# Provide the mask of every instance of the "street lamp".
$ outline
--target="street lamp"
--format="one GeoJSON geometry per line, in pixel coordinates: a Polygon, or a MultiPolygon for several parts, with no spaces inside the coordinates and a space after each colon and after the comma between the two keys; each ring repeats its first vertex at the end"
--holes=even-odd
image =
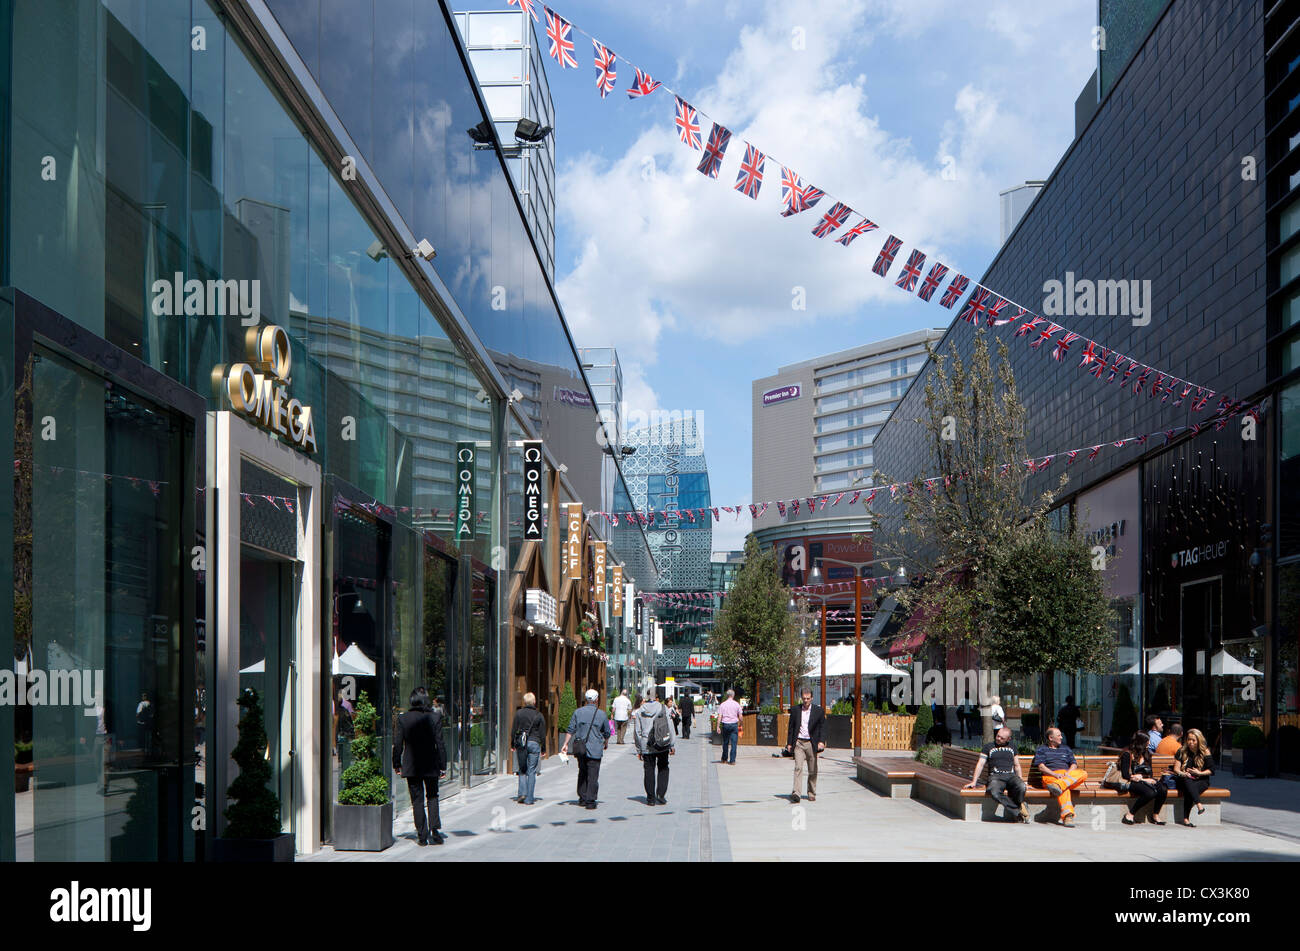
{"type": "MultiPolygon", "coordinates": [[[[809,600],[815,599],[821,601],[819,622],[820,626],[821,674],[820,700],[824,711],[826,704],[827,628],[827,602],[838,595],[832,594],[820,594],[804,593],[803,597],[809,600]]],[[[814,566],[814,577],[820,578],[820,574],[814,566]]]]}
{"type": "Polygon", "coordinates": [[[854,593],[855,611],[854,634],[855,647],[854,682],[854,756],[861,756],[861,654],[862,644],[861,631],[862,609],[862,569],[890,559],[876,559],[860,562],[847,561],[823,556],[815,563],[810,579],[812,586],[818,586],[823,582],[819,564],[823,561],[852,568],[854,572],[854,593]]]}

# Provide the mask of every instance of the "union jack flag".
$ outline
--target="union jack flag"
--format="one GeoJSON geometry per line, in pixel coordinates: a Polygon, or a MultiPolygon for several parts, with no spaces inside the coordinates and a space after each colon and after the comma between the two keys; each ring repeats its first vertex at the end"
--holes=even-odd
{"type": "Polygon", "coordinates": [[[1109,368],[1110,374],[1105,382],[1109,383],[1113,382],[1120,371],[1122,364],[1127,359],[1116,351],[1112,351],[1112,362],[1109,368]]]}
{"type": "Polygon", "coordinates": [[[1067,466],[1073,463],[1081,450],[1071,450],[1067,452],[1068,459],[1067,462],[1067,466]]]}
{"type": "Polygon", "coordinates": [[[925,254],[917,250],[913,250],[899,278],[896,282],[897,286],[908,292],[912,291],[918,283],[925,260],[925,254]]]}
{"type": "Polygon", "coordinates": [[[1088,340],[1087,344],[1082,354],[1080,366],[1084,366],[1095,363],[1097,357],[1097,346],[1094,341],[1088,340]]]}
{"type": "Polygon", "coordinates": [[[1057,341],[1052,353],[1052,358],[1059,362],[1069,350],[1071,343],[1081,338],[1079,334],[1067,331],[1061,339],[1057,341]]]}
{"type": "Polygon", "coordinates": [[[837,243],[847,247],[858,237],[868,232],[877,228],[877,225],[864,216],[860,221],[842,235],[840,238],[836,239],[837,243]]]}
{"type": "Polygon", "coordinates": [[[548,7],[544,7],[547,23],[546,33],[550,42],[549,55],[561,64],[561,68],[577,68],[578,64],[576,59],[573,55],[575,48],[571,35],[572,25],[548,7]]]}
{"type": "Polygon", "coordinates": [[[1099,352],[1095,360],[1094,368],[1090,372],[1093,377],[1099,379],[1106,368],[1109,351],[1107,348],[1100,348],[1099,352]]]}
{"type": "Polygon", "coordinates": [[[663,83],[655,81],[647,74],[643,73],[638,67],[635,71],[635,80],[628,92],[629,99],[647,96],[659,88],[663,83]]]}
{"type": "Polygon", "coordinates": [[[1140,364],[1138,361],[1129,360],[1127,369],[1125,370],[1121,381],[1121,386],[1126,385],[1129,378],[1133,372],[1140,364]]]}
{"type": "Polygon", "coordinates": [[[825,193],[811,185],[805,186],[801,179],[793,170],[783,167],[781,180],[782,196],[782,201],[785,206],[782,216],[787,217],[797,214],[814,206],[825,193]]]}
{"type": "Polygon", "coordinates": [[[1017,313],[1010,318],[998,319],[994,323],[998,326],[1015,322],[1030,315],[1027,309],[1017,305],[1017,313]]]}
{"type": "Polygon", "coordinates": [[[872,268],[873,272],[882,277],[886,276],[902,243],[897,237],[889,235],[884,243],[876,261],[872,268]]]}
{"type": "Polygon", "coordinates": [[[1156,378],[1149,391],[1149,397],[1154,397],[1156,394],[1164,389],[1164,382],[1166,378],[1165,374],[1158,372],[1156,378]]]}
{"type": "Polygon", "coordinates": [[[1013,336],[1017,338],[1028,336],[1040,325],[1046,322],[1044,318],[1033,316],[1029,316],[1031,317],[1018,327],[1013,336]]]}
{"type": "Polygon", "coordinates": [[[986,321],[988,327],[999,326],[1012,322],[1018,318],[1000,318],[1001,313],[1011,302],[998,295],[994,294],[987,308],[986,321]]]}
{"type": "Polygon", "coordinates": [[[1141,373],[1136,381],[1132,392],[1135,395],[1141,392],[1143,386],[1153,369],[1149,367],[1144,367],[1141,373]]]}
{"type": "Polygon", "coordinates": [[[940,305],[946,308],[951,309],[966,291],[969,285],[969,280],[966,276],[959,274],[955,276],[942,296],[940,301],[940,305]]]}
{"type": "Polygon", "coordinates": [[[1202,410],[1214,395],[1214,391],[1204,391],[1203,388],[1197,387],[1197,396],[1191,408],[1196,411],[1202,410]]]}
{"type": "Polygon", "coordinates": [[[761,188],[765,166],[766,156],[750,144],[746,142],[746,152],[739,171],[735,188],[751,199],[756,199],[761,188]]]}
{"type": "Polygon", "coordinates": [[[1040,332],[1039,336],[1034,342],[1030,344],[1031,349],[1038,349],[1043,343],[1051,338],[1056,333],[1065,328],[1054,323],[1049,323],[1049,327],[1040,332]]]}
{"type": "Polygon", "coordinates": [[[869,506],[873,502],[877,492],[874,488],[867,496],[863,501],[864,506],[869,506]]]}
{"type": "Polygon", "coordinates": [[[1180,407],[1193,388],[1190,384],[1184,388],[1179,396],[1175,401],[1173,405],[1175,407],[1180,407]]]}
{"type": "Polygon", "coordinates": [[[679,97],[676,97],[676,110],[675,121],[682,143],[696,150],[701,148],[700,126],[697,111],[691,106],[679,97]]]}
{"type": "Polygon", "coordinates": [[[1165,435],[1165,445],[1168,445],[1173,439],[1178,429],[1171,429],[1163,432],[1164,437],[1165,435]]]}
{"type": "Polygon", "coordinates": [[[534,21],[539,21],[534,5],[536,0],[507,0],[508,5],[518,6],[530,15],[534,21]]]}
{"type": "Polygon", "coordinates": [[[929,302],[943,280],[948,271],[947,266],[937,262],[932,266],[917,295],[921,300],[929,302]]]}
{"type": "Polygon", "coordinates": [[[840,202],[836,202],[823,216],[821,220],[812,232],[817,238],[823,238],[837,230],[845,222],[852,212],[848,206],[840,202]]]}
{"type": "Polygon", "coordinates": [[[975,289],[958,315],[958,319],[975,324],[979,324],[980,314],[987,309],[992,297],[992,292],[977,284],[975,289]]]}
{"type": "Polygon", "coordinates": [[[776,503],[779,513],[781,517],[785,517],[786,513],[786,507],[784,501],[777,501],[776,503]]]}
{"type": "Polygon", "coordinates": [[[704,155],[698,166],[698,171],[710,178],[717,178],[725,152],[729,144],[731,132],[718,124],[714,123],[707,143],[704,148],[704,155]]]}
{"type": "Polygon", "coordinates": [[[748,507],[751,514],[751,518],[757,518],[757,506],[754,504],[749,504],[748,507]]]}
{"type": "Polygon", "coordinates": [[[616,75],[616,57],[614,53],[597,41],[593,40],[593,44],[595,55],[595,65],[597,72],[596,84],[602,99],[615,89],[616,75]]]}
{"type": "Polygon", "coordinates": [[[861,495],[861,491],[857,491],[852,496],[847,504],[850,506],[855,505],[861,495]]]}
{"type": "Polygon", "coordinates": [[[799,511],[800,505],[801,504],[799,499],[793,499],[791,509],[792,515],[797,516],[799,511]]]}

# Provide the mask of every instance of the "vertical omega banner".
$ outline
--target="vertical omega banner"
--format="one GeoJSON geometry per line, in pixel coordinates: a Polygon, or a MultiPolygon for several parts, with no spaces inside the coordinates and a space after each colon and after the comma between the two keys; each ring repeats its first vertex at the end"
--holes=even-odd
{"type": "Polygon", "coordinates": [[[567,567],[567,576],[570,580],[581,581],[583,575],[582,552],[582,533],[583,523],[582,506],[578,503],[569,503],[567,507],[567,520],[565,555],[567,567]]]}
{"type": "Polygon", "coordinates": [[[541,441],[524,441],[523,447],[524,491],[524,540],[543,540],[542,519],[542,479],[544,460],[541,441]]]}
{"type": "Polygon", "coordinates": [[[475,457],[476,446],[474,442],[457,442],[456,447],[456,482],[457,504],[455,537],[457,541],[474,539],[475,523],[475,457]]]}
{"type": "Polygon", "coordinates": [[[611,612],[613,616],[622,618],[623,614],[624,589],[623,584],[623,569],[621,565],[614,565],[612,569],[612,607],[611,612]]]}
{"type": "Polygon", "coordinates": [[[604,542],[593,542],[593,570],[594,600],[598,602],[605,602],[606,554],[606,546],[604,542]]]}

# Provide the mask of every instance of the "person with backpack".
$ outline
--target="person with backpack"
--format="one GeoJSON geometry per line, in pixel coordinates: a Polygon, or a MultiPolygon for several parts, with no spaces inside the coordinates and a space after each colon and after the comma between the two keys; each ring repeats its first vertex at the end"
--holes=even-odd
{"type": "Polygon", "coordinates": [[[515,715],[511,730],[512,744],[515,750],[516,770],[519,777],[516,802],[529,805],[535,802],[535,783],[546,731],[545,718],[536,708],[536,695],[529,691],[522,698],[522,705],[515,715]]]}
{"type": "Polygon", "coordinates": [[[639,710],[636,717],[634,738],[638,755],[644,766],[644,785],[647,805],[666,804],[666,793],[669,781],[669,756],[675,754],[675,743],[668,708],[656,698],[652,697],[639,710]]]}
{"type": "Polygon", "coordinates": [[[597,809],[598,779],[603,753],[607,745],[609,733],[607,714],[598,707],[599,693],[594,689],[588,689],[585,694],[586,705],[572,714],[566,729],[566,736],[560,752],[567,754],[571,741],[578,761],[578,773],[577,786],[578,804],[590,810],[597,809]]]}

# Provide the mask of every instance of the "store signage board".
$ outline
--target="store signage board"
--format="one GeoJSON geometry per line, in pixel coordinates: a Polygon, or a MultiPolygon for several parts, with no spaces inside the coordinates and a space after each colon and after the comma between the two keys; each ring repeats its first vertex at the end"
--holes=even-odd
{"type": "Polygon", "coordinates": [[[799,384],[793,384],[767,391],[762,396],[762,402],[764,406],[791,400],[798,399],[801,394],[801,388],[799,384]]]}
{"type": "Polygon", "coordinates": [[[523,447],[524,491],[524,540],[540,541],[544,538],[543,530],[542,479],[544,466],[543,445],[541,441],[524,441],[523,447]]]}
{"type": "Polygon", "coordinates": [[[565,557],[567,568],[567,575],[570,580],[582,581],[582,539],[583,517],[581,503],[569,503],[566,510],[566,534],[565,557]]]}
{"type": "Polygon", "coordinates": [[[604,542],[593,542],[594,598],[596,602],[605,602],[606,554],[606,547],[604,542]]]}
{"type": "Polygon", "coordinates": [[[611,612],[613,616],[622,618],[623,613],[624,590],[623,585],[623,568],[619,564],[612,567],[612,608],[611,612]]]}
{"type": "Polygon", "coordinates": [[[476,446],[474,442],[457,442],[456,447],[456,491],[457,497],[455,538],[458,542],[462,540],[473,540],[475,536],[475,462],[476,446]]]}
{"type": "Polygon", "coordinates": [[[292,363],[292,353],[288,333],[276,324],[248,329],[245,338],[247,362],[218,366],[213,371],[214,385],[224,394],[235,411],[267,431],[286,437],[297,448],[306,452],[315,452],[317,448],[312,409],[295,398],[286,398],[292,363]]]}

